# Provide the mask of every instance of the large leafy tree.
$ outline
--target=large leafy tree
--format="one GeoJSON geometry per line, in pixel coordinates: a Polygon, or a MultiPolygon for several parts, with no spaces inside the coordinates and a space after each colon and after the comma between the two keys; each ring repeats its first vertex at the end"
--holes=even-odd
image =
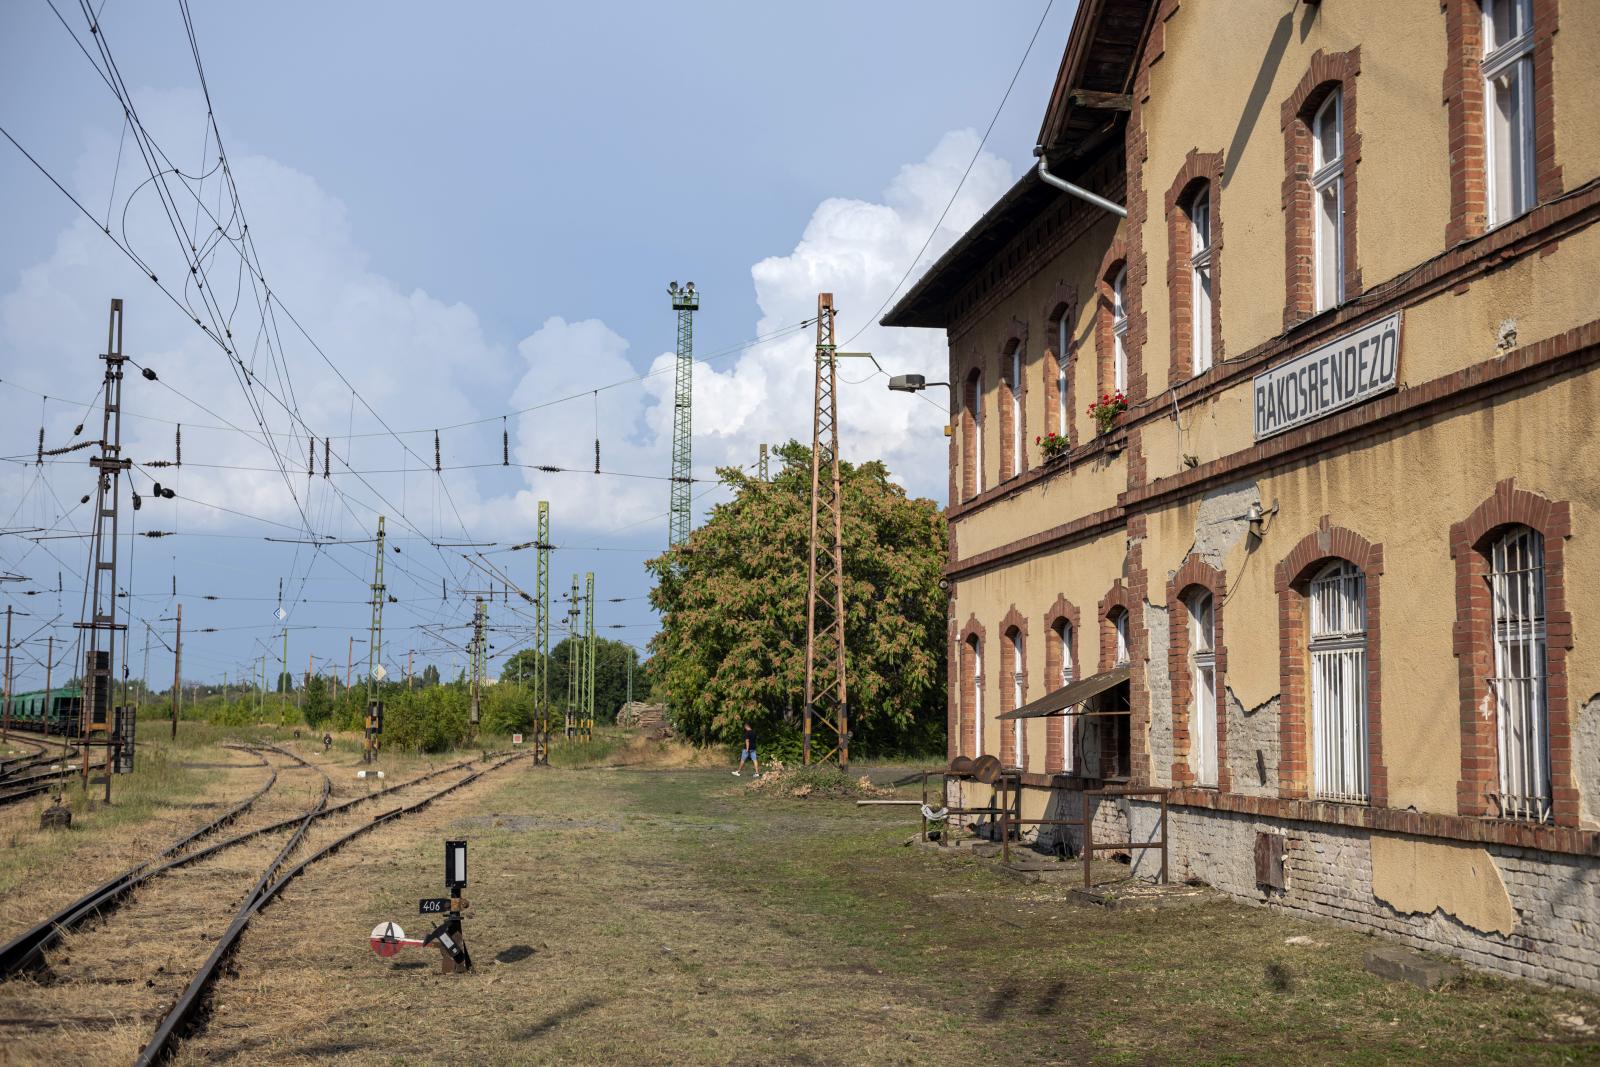
{"type": "MultiPolygon", "coordinates": [[[[651,649],[656,698],[666,700],[677,728],[693,739],[733,741],[744,717],[766,730],[798,728],[804,705],[806,603],[810,514],[810,449],[793,441],[777,450],[783,466],[772,482],[761,482],[736,469],[722,468],[718,476],[737,493],[733,501],[718,506],[687,541],[648,563],[658,583],[651,596],[663,622],[651,649]]],[[[933,501],[908,498],[881,462],[841,465],[848,679],[853,744],[877,751],[929,746],[944,731],[945,598],[939,587],[945,548],[945,522],[933,501]]]]}

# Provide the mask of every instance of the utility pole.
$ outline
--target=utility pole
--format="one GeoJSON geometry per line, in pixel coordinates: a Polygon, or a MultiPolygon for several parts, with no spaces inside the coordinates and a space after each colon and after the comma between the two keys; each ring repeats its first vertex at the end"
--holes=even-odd
{"type": "Polygon", "coordinates": [[[691,281],[681,290],[675,280],[667,287],[673,309],[678,312],[676,366],[669,521],[669,548],[687,540],[691,522],[692,412],[692,316],[699,306],[699,295],[691,281]]]}
{"type": "Polygon", "coordinates": [[[569,740],[575,736],[575,710],[578,702],[579,646],[577,622],[579,615],[579,595],[578,576],[574,573],[567,614],[567,640],[569,648],[568,682],[568,694],[564,722],[565,735],[569,740]]]}
{"type": "Polygon", "coordinates": [[[377,529],[374,578],[371,587],[371,617],[369,637],[368,698],[364,732],[363,762],[373,762],[377,757],[384,709],[377,688],[385,676],[385,670],[382,664],[382,613],[386,595],[384,580],[385,532],[385,516],[379,515],[377,529]]]}
{"type": "Polygon", "coordinates": [[[585,613],[585,688],[583,734],[583,740],[592,740],[594,723],[595,701],[595,671],[596,649],[595,626],[596,604],[593,572],[586,572],[585,613]]]}
{"type": "Polygon", "coordinates": [[[145,621],[146,635],[144,646],[143,666],[140,686],[136,703],[142,705],[142,698],[150,694],[149,685],[149,657],[152,628],[148,620],[145,621]]]}
{"type": "Polygon", "coordinates": [[[759,445],[758,475],[760,482],[765,482],[769,481],[769,459],[768,446],[765,442],[759,445]]]}
{"type": "Polygon", "coordinates": [[[470,722],[475,733],[481,717],[481,691],[482,677],[486,663],[485,642],[486,605],[481,595],[475,599],[473,634],[469,655],[471,663],[471,691],[470,722]]]}
{"type": "Polygon", "coordinates": [[[535,748],[534,761],[536,765],[548,765],[550,741],[549,685],[549,571],[551,550],[549,504],[541,500],[538,504],[538,519],[536,553],[535,621],[536,627],[535,650],[535,675],[533,691],[535,704],[535,748]]]}
{"type": "Polygon", "coordinates": [[[413,687],[413,662],[414,650],[408,650],[407,655],[406,677],[407,689],[409,692],[413,687]]]}
{"type": "MultiPolygon", "coordinates": [[[[12,711],[12,650],[11,646],[13,607],[8,605],[6,611],[6,626],[4,672],[4,700],[3,723],[0,727],[0,740],[8,740],[12,711]]],[[[48,719],[49,696],[47,692],[46,696],[47,714],[48,719]]]]}
{"type": "Polygon", "coordinates": [[[117,621],[117,560],[120,505],[120,474],[131,468],[131,462],[121,456],[122,388],[124,373],[122,300],[113,298],[110,305],[107,348],[104,354],[103,421],[99,455],[88,460],[97,473],[93,528],[91,535],[88,617],[74,626],[88,632],[83,675],[86,690],[81,728],[83,786],[88,785],[89,747],[97,742],[106,745],[106,802],[111,796],[112,667],[117,633],[127,627],[117,621]]]}
{"type": "Polygon", "coordinates": [[[351,686],[351,681],[353,670],[353,634],[347,637],[347,671],[345,687],[348,690],[351,686]]]}
{"type": "Polygon", "coordinates": [[[820,292],[818,302],[813,431],[807,614],[806,672],[802,749],[804,763],[812,763],[811,742],[814,722],[818,719],[836,733],[836,744],[817,760],[821,763],[837,755],[841,769],[847,768],[849,742],[846,665],[841,501],[837,412],[837,359],[833,294],[820,292]]]}
{"type": "Polygon", "coordinates": [[[182,631],[182,607],[181,602],[177,605],[176,622],[173,694],[171,732],[171,737],[175,740],[177,733],[180,709],[181,693],[181,653],[182,631]]]}

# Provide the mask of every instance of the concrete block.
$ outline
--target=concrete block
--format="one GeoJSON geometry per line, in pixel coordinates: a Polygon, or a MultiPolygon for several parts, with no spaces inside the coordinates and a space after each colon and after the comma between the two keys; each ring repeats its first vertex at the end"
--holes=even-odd
{"type": "Polygon", "coordinates": [[[1425,990],[1435,990],[1459,975],[1459,969],[1449,963],[1433,960],[1403,948],[1386,946],[1368,950],[1363,965],[1368,972],[1389,980],[1406,982],[1425,990]]]}

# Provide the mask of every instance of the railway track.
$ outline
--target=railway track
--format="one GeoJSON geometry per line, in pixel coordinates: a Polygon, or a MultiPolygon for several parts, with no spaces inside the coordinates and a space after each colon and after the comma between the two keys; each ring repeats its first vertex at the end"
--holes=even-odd
{"type": "Polygon", "coordinates": [[[204,1016],[209,989],[254,915],[309,866],[361,834],[414,811],[516,758],[469,760],[330,806],[326,774],[307,796],[303,784],[295,813],[283,818],[284,796],[252,813],[251,828],[200,848],[191,838],[94,891],[0,949],[0,1001],[0,1042],[48,1030],[54,1057],[79,1042],[85,1059],[135,1059],[140,1064],[159,1062],[204,1016]],[[39,982],[20,978],[25,971],[36,972],[39,982]],[[98,1008],[98,1014],[84,1015],[86,1004],[98,1008]]]}

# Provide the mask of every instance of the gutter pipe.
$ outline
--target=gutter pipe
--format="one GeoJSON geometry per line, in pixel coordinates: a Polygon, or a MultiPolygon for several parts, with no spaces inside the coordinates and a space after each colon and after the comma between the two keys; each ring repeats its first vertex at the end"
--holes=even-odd
{"type": "Polygon", "coordinates": [[[1127,209],[1082,187],[1055,176],[1049,171],[1042,147],[1036,147],[1034,151],[1038,159],[1037,171],[1041,179],[1047,183],[1060,189],[1069,194],[1122,218],[1127,218],[1127,209]]]}

